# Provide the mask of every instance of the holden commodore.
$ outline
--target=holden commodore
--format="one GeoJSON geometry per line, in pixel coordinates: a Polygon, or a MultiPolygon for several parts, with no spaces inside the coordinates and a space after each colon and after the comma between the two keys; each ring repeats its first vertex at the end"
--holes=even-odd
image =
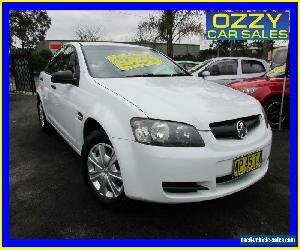
{"type": "Polygon", "coordinates": [[[127,198],[166,203],[196,202],[225,196],[241,190],[255,183],[265,175],[268,168],[272,134],[264,110],[257,100],[238,91],[203,80],[196,79],[164,55],[150,48],[123,44],[92,42],[68,43],[56,53],[40,76],[37,86],[37,109],[42,130],[47,131],[53,127],[81,157],[83,174],[92,192],[104,204],[119,204],[127,198]]]}

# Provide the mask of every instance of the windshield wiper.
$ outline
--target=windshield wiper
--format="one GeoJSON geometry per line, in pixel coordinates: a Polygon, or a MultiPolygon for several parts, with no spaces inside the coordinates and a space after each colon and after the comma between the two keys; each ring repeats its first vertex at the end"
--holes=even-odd
{"type": "Polygon", "coordinates": [[[190,74],[182,73],[178,73],[170,75],[171,76],[192,76],[190,74]]]}
{"type": "Polygon", "coordinates": [[[144,74],[130,75],[124,77],[166,77],[171,76],[173,75],[165,74],[158,74],[146,73],[148,74],[144,74]]]}
{"type": "Polygon", "coordinates": [[[144,74],[130,75],[124,77],[165,77],[180,76],[187,76],[189,75],[184,73],[170,74],[158,74],[146,73],[148,74],[144,74]]]}

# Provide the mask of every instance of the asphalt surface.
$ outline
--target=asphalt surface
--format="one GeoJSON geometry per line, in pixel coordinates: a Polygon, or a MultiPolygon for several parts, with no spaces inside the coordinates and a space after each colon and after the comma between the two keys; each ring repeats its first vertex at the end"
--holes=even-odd
{"type": "Polygon", "coordinates": [[[36,111],[35,96],[21,96],[11,95],[10,101],[10,238],[217,238],[230,238],[237,237],[241,234],[287,234],[289,230],[289,130],[273,133],[273,145],[269,171],[263,179],[248,189],[224,198],[199,203],[172,205],[131,201],[119,209],[111,210],[102,206],[94,199],[85,185],[80,171],[80,158],[57,133],[44,134],[39,127],[36,111]]]}

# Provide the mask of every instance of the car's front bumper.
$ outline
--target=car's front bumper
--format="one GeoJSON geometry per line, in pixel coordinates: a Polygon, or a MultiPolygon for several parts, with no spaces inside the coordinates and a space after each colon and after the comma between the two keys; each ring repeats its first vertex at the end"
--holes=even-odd
{"type": "Polygon", "coordinates": [[[193,148],[171,147],[162,147],[145,145],[132,141],[113,138],[112,142],[116,150],[120,165],[124,184],[125,194],[130,198],[149,201],[169,203],[192,202],[213,199],[231,194],[247,187],[253,184],[263,177],[266,173],[268,168],[271,145],[272,133],[270,129],[265,129],[253,135],[254,139],[242,140],[237,140],[233,142],[224,141],[222,143],[215,141],[211,132],[206,132],[201,134],[204,140],[209,143],[204,147],[193,148]],[[258,150],[262,150],[262,166],[258,169],[248,173],[236,179],[225,182],[217,182],[217,177],[226,176],[232,174],[232,165],[235,158],[258,150]],[[199,190],[195,192],[183,193],[175,193],[167,192],[163,189],[162,182],[194,182],[209,189],[207,190],[199,190]]]}

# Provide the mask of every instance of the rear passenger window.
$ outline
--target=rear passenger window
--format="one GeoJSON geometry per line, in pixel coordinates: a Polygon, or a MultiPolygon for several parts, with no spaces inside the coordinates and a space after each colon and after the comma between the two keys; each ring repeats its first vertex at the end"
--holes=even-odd
{"type": "Polygon", "coordinates": [[[265,72],[265,69],[262,63],[258,61],[252,60],[242,60],[242,72],[243,74],[247,74],[258,73],[265,72]]]}
{"type": "Polygon", "coordinates": [[[216,62],[207,67],[208,72],[209,71],[211,76],[226,75],[237,75],[237,70],[238,64],[237,60],[221,60],[223,61],[216,62]]]}

